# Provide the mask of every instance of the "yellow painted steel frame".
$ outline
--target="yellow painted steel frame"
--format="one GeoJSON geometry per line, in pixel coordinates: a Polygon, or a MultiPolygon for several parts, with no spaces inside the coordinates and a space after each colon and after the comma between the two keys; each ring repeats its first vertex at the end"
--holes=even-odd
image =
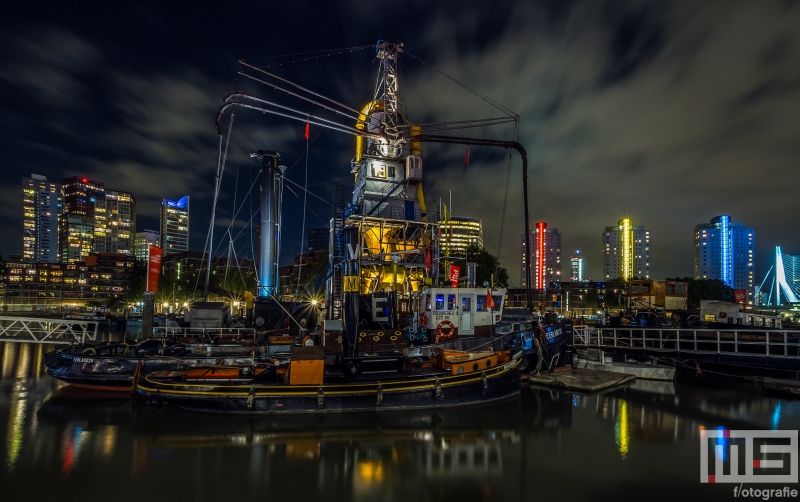
{"type": "MultiPolygon", "coordinates": [[[[366,121],[369,115],[370,114],[375,111],[383,111],[384,107],[383,101],[371,101],[364,106],[359,114],[357,123],[355,128],[362,131],[366,129],[366,121]]],[[[356,136],[356,147],[355,162],[359,163],[363,155],[363,144],[364,138],[361,136],[356,136]]]]}

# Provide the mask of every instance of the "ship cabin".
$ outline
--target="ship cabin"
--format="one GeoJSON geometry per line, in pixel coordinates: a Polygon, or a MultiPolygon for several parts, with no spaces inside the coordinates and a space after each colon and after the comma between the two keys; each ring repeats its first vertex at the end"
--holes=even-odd
{"type": "Polygon", "coordinates": [[[669,314],[675,311],[685,311],[687,307],[688,293],[688,283],[684,282],[648,280],[631,280],[628,284],[628,301],[627,308],[633,310],[657,310],[669,314]]]}
{"type": "Polygon", "coordinates": [[[491,336],[494,332],[494,325],[499,322],[503,311],[506,289],[499,289],[491,291],[486,288],[430,288],[413,294],[412,301],[415,321],[430,332],[442,338],[491,336]]]}

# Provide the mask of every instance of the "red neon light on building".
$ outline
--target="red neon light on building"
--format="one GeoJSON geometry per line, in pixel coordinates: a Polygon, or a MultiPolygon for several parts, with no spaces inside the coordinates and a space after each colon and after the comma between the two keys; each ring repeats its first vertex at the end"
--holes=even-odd
{"type": "Polygon", "coordinates": [[[536,267],[536,289],[541,290],[545,290],[545,281],[544,277],[545,265],[545,236],[547,225],[545,222],[536,222],[537,236],[537,248],[535,265],[536,267]]]}

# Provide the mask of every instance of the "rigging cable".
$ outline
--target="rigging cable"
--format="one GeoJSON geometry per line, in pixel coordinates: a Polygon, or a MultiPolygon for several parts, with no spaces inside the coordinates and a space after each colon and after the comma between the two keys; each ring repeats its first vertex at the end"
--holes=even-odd
{"type": "Polygon", "coordinates": [[[308,189],[307,191],[308,181],[308,168],[309,146],[309,126],[306,122],[305,133],[306,144],[305,165],[304,189],[303,208],[303,214],[301,230],[301,241],[300,254],[301,258],[298,270],[298,274],[297,283],[295,291],[295,300],[299,291],[300,279],[302,273],[303,261],[304,261],[302,257],[305,241],[305,234],[306,212],[308,189]]]}
{"type": "Polygon", "coordinates": [[[407,51],[404,51],[404,53],[423,64],[429,67],[446,78],[472,93],[499,110],[511,116],[518,117],[520,116],[474,89],[461,82],[457,79],[407,51]]]}
{"type": "Polygon", "coordinates": [[[255,57],[247,59],[251,60],[276,59],[285,57],[304,56],[309,56],[304,58],[299,58],[292,60],[283,61],[278,63],[270,63],[264,67],[277,66],[315,59],[324,56],[338,55],[347,52],[352,52],[356,50],[360,50],[374,48],[374,45],[366,45],[364,46],[359,46],[336,49],[312,51],[301,53],[293,53],[281,55],[255,57]]]}
{"type": "MultiPolygon", "coordinates": [[[[206,272],[206,283],[204,289],[204,300],[207,300],[208,288],[211,264],[211,256],[213,241],[213,230],[217,200],[223,177],[234,119],[235,113],[235,105],[231,112],[227,137],[226,139],[224,152],[219,162],[217,175],[218,179],[215,180],[215,187],[214,198],[212,206],[212,214],[203,254],[201,261],[201,268],[208,250],[208,256],[206,272]]],[[[196,293],[199,282],[200,274],[198,273],[193,291],[193,295],[196,293]]]]}
{"type": "MultiPolygon", "coordinates": [[[[340,107],[358,114],[361,112],[348,106],[302,86],[301,86],[267,71],[248,64],[240,60],[239,63],[250,68],[283,82],[312,95],[323,99],[340,107]]],[[[249,78],[255,78],[241,72],[237,72],[249,78]]]]}

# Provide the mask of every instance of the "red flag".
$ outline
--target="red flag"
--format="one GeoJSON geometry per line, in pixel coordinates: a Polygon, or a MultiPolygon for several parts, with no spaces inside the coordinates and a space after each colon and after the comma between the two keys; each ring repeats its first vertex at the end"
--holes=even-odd
{"type": "Polygon", "coordinates": [[[469,150],[469,146],[467,146],[465,162],[468,167],[470,159],[469,150]]]}
{"type": "Polygon", "coordinates": [[[149,246],[149,255],[147,279],[147,292],[157,293],[159,278],[161,270],[162,255],[163,251],[161,248],[151,245],[149,246]]]}
{"type": "Polygon", "coordinates": [[[495,308],[495,304],[493,298],[489,289],[487,289],[487,293],[486,306],[488,309],[492,310],[495,308]]]}
{"type": "Polygon", "coordinates": [[[450,265],[449,270],[450,274],[451,288],[457,288],[460,274],[460,267],[454,265],[450,265]]]}
{"type": "Polygon", "coordinates": [[[306,122],[305,127],[305,139],[308,140],[309,138],[310,131],[309,122],[306,122]]]}
{"type": "Polygon", "coordinates": [[[425,259],[426,269],[430,271],[431,269],[432,264],[431,253],[431,249],[427,247],[426,255],[425,259]]]}

